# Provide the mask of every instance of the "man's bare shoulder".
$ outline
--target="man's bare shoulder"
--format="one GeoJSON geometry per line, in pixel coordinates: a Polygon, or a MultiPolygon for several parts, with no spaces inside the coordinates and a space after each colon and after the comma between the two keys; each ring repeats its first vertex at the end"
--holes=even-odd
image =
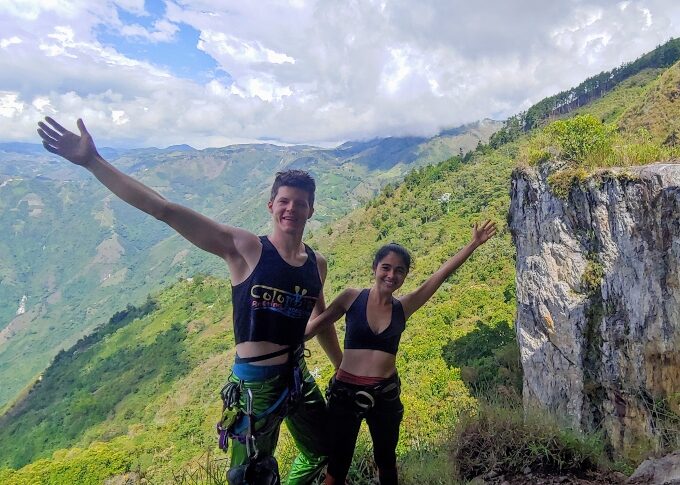
{"type": "Polygon", "coordinates": [[[327,267],[327,260],[325,256],[318,251],[314,249],[315,258],[316,256],[317,264],[320,266],[327,267]]]}
{"type": "Polygon", "coordinates": [[[232,227],[230,229],[233,240],[234,251],[225,257],[231,272],[232,283],[237,284],[245,280],[249,276],[258,264],[262,251],[262,243],[258,236],[244,229],[232,227]]]}
{"type": "Polygon", "coordinates": [[[326,281],[325,280],[327,275],[327,261],[325,257],[318,251],[314,250],[317,266],[322,283],[326,281]]]}
{"type": "Polygon", "coordinates": [[[229,227],[229,231],[233,239],[236,256],[244,258],[248,261],[253,256],[259,258],[262,248],[262,244],[259,237],[247,230],[236,227],[229,227]]]}

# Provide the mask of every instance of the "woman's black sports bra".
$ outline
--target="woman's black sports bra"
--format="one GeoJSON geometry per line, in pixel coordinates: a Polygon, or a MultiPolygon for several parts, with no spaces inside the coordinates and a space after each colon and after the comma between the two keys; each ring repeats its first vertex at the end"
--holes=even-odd
{"type": "Polygon", "coordinates": [[[369,293],[369,289],[363,289],[347,311],[346,316],[346,330],[344,344],[345,349],[365,349],[378,350],[396,355],[401,335],[405,328],[405,317],[402,305],[397,299],[392,298],[392,314],[390,323],[386,329],[377,334],[370,328],[367,318],[367,305],[369,293]]]}

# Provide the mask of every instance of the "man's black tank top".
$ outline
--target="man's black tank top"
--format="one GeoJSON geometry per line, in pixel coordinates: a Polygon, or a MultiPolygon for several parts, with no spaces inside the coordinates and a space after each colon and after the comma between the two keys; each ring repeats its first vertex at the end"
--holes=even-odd
{"type": "Polygon", "coordinates": [[[308,256],[307,261],[301,267],[295,267],[285,262],[276,249],[266,236],[260,236],[263,251],[255,268],[246,280],[232,287],[233,313],[235,339],[237,344],[252,341],[267,341],[283,345],[297,346],[303,342],[305,327],[321,291],[322,286],[314,251],[305,244],[305,250],[308,256]]]}
{"type": "Polygon", "coordinates": [[[363,289],[347,311],[346,316],[346,330],[344,344],[345,349],[369,349],[382,351],[396,355],[401,335],[405,328],[405,315],[401,304],[398,299],[392,298],[392,314],[390,323],[386,329],[376,335],[370,327],[367,318],[367,305],[369,293],[369,289],[363,289]]]}

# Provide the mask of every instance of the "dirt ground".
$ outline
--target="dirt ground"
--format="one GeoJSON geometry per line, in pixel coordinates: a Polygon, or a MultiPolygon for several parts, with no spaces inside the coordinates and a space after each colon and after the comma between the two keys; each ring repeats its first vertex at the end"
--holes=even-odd
{"type": "Polygon", "coordinates": [[[624,474],[617,472],[603,472],[591,471],[580,474],[567,473],[557,474],[548,474],[539,472],[533,473],[529,471],[529,473],[509,476],[490,474],[475,478],[469,485],[575,485],[614,485],[623,484],[627,478],[624,474]]]}

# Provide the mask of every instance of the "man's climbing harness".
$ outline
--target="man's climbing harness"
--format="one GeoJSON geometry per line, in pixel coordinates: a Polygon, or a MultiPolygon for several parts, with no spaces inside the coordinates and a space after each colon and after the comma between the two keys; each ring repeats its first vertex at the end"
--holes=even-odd
{"type": "Polygon", "coordinates": [[[237,357],[236,364],[250,363],[268,359],[289,353],[287,384],[277,399],[265,411],[255,414],[253,410],[253,396],[251,388],[246,388],[243,379],[236,382],[229,381],[220,391],[223,404],[222,416],[216,427],[219,438],[219,447],[226,453],[229,439],[237,440],[246,447],[248,462],[229,471],[228,478],[230,484],[276,485],[280,483],[277,461],[270,455],[261,456],[257,448],[257,438],[273,431],[293,407],[300,401],[303,378],[300,363],[304,355],[304,348],[301,346],[292,350],[288,348],[261,356],[246,358],[237,357]],[[244,392],[245,410],[240,407],[241,396],[244,392]],[[256,428],[264,419],[264,424],[256,428]]]}
{"type": "Polygon", "coordinates": [[[251,389],[246,389],[246,408],[244,415],[247,425],[247,430],[244,436],[245,444],[247,452],[248,462],[243,465],[231,468],[228,473],[227,478],[230,485],[280,485],[280,478],[278,469],[278,465],[274,457],[270,455],[260,456],[256,442],[254,425],[256,416],[253,411],[253,397],[251,389]]]}

